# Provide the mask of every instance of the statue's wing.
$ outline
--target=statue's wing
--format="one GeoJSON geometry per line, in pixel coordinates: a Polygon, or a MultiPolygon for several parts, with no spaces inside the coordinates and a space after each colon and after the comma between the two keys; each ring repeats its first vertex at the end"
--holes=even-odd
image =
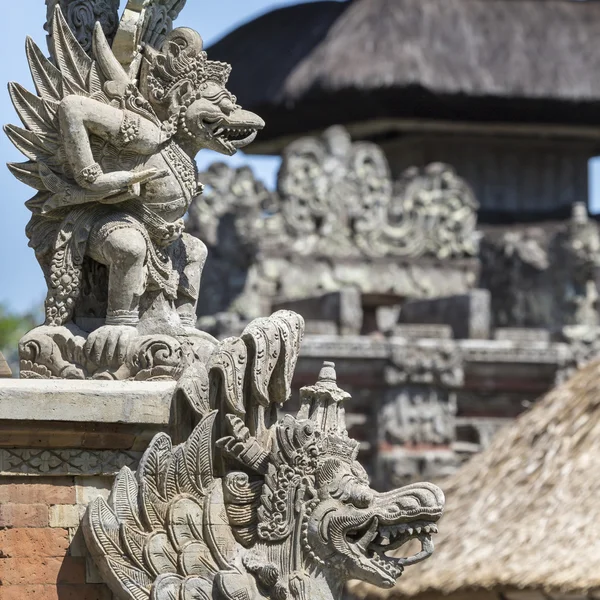
{"type": "MultiPolygon", "coordinates": [[[[37,94],[33,94],[17,83],[9,83],[9,93],[23,126],[7,125],[5,129],[6,134],[19,151],[26,156],[28,162],[8,164],[9,168],[15,177],[39,192],[26,204],[35,214],[43,214],[93,198],[76,184],[65,151],[60,131],[58,112],[60,103],[66,96],[75,95],[88,97],[105,104],[123,98],[126,93],[134,97],[140,94],[112,52],[100,25],[96,26],[93,40],[94,60],[88,56],[65,21],[61,10],[57,6],[52,23],[52,33],[50,40],[54,62],[50,61],[29,37],[26,43],[26,54],[37,94]]],[[[145,103],[139,115],[152,120],[157,119],[145,103]]]]}
{"type": "Polygon", "coordinates": [[[216,410],[202,419],[186,443],[173,449],[167,434],[157,434],[142,458],[136,477],[126,466],[118,474],[108,501],[98,498],[90,504],[82,523],[87,545],[106,582],[119,597],[135,600],[169,597],[168,591],[178,591],[173,597],[188,599],[187,595],[180,596],[187,586],[211,598],[214,578],[221,568],[231,568],[228,563],[223,564],[222,550],[216,548],[207,524],[210,520],[210,503],[216,492],[212,466],[212,433],[216,410]]]}

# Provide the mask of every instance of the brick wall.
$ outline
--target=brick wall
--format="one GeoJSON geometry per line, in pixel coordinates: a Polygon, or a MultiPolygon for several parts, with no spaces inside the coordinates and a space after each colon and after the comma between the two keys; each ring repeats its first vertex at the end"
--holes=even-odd
{"type": "Polygon", "coordinates": [[[79,526],[80,518],[90,500],[99,495],[108,496],[112,477],[66,477],[6,476],[0,478],[0,600],[112,600],[112,595],[106,586],[102,583],[94,565],[86,554],[85,544],[79,526]]]}

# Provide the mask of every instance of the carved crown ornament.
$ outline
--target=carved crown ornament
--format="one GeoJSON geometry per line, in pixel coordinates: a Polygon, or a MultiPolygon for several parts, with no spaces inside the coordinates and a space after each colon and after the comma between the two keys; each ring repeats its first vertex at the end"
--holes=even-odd
{"type": "MultiPolygon", "coordinates": [[[[122,600],[181,600],[338,599],[350,577],[390,589],[407,567],[429,557],[444,504],[443,492],[431,483],[414,484],[382,495],[371,488],[366,472],[357,459],[358,445],[347,433],[343,403],[350,396],[337,386],[334,363],[325,363],[316,383],[301,390],[299,413],[278,418],[277,411],[289,398],[305,325],[301,316],[286,310],[251,322],[240,336],[218,341],[195,328],[195,308],[206,251],[203,243],[182,232],[182,216],[202,188],[196,178],[195,154],[204,147],[230,154],[249,143],[264,125],[260,117],[243,110],[225,86],[230,67],[207,59],[200,36],[189,28],[154,27],[153,15],[165,14],[172,20],[184,2],[129,0],[111,46],[101,22],[94,22],[89,49],[57,2],[49,25],[51,60],[29,40],[26,49],[37,93],[11,83],[11,96],[24,127],[7,126],[6,133],[28,161],[9,165],[14,176],[37,191],[27,205],[33,214],[27,232],[48,283],[45,325],[27,334],[19,346],[24,377],[119,379],[178,379],[175,395],[189,403],[195,425],[187,440],[176,447],[164,432],[156,435],[132,472],[138,457],[21,454],[10,458],[10,469],[77,469],[81,460],[121,461],[110,498],[93,500],[82,521],[87,547],[108,587],[122,600]],[[421,547],[405,557],[401,549],[412,539],[421,547]]],[[[99,2],[75,2],[90,19],[99,2]]]]}

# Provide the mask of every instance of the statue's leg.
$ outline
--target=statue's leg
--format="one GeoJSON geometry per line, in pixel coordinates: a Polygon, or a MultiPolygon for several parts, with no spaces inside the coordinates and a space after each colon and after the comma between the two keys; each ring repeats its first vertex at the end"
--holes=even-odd
{"type": "Polygon", "coordinates": [[[173,262],[180,275],[180,281],[176,306],[182,324],[187,327],[195,327],[196,319],[196,308],[198,300],[202,271],[207,257],[207,248],[202,241],[184,232],[173,250],[173,262]]]}
{"type": "Polygon", "coordinates": [[[139,302],[145,288],[145,264],[147,253],[147,246],[146,241],[141,233],[133,227],[122,227],[112,231],[105,238],[95,239],[93,235],[88,250],[91,257],[95,260],[108,266],[109,272],[108,307],[106,321],[106,325],[135,325],[139,319],[139,302]]]}

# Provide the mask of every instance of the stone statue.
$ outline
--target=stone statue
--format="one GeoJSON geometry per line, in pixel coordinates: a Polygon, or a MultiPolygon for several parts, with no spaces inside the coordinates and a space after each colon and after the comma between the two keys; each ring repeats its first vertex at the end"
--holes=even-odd
{"type": "Polygon", "coordinates": [[[93,30],[89,57],[71,30],[57,4],[51,24],[51,60],[29,39],[26,48],[37,96],[15,83],[10,84],[11,97],[25,128],[6,126],[6,134],[29,161],[8,166],[17,178],[38,191],[26,204],[33,214],[26,231],[48,283],[45,326],[32,330],[20,343],[21,368],[23,377],[50,377],[124,379],[178,376],[185,362],[208,354],[215,340],[195,329],[195,312],[206,248],[203,242],[183,232],[183,217],[191,203],[202,191],[193,157],[204,147],[230,156],[252,141],[264,122],[255,114],[243,110],[226,87],[230,65],[208,60],[199,34],[189,28],[159,29],[152,19],[160,7],[175,15],[184,2],[155,1],[144,4],[131,1],[121,23],[138,15],[139,32],[130,39],[119,29],[114,40],[122,38],[117,55],[111,48],[99,22],[93,30]],[[163,43],[158,49],[151,44],[157,40],[163,43]]]}
{"type": "Polygon", "coordinates": [[[341,598],[344,584],[349,579],[358,579],[391,589],[406,567],[427,558],[433,551],[431,536],[443,511],[444,495],[430,483],[414,484],[383,494],[371,490],[366,472],[357,460],[358,445],[346,432],[343,403],[350,395],[338,388],[333,362],[324,364],[316,384],[300,390],[300,411],[276,421],[276,408],[289,399],[291,382],[303,332],[303,319],[292,312],[282,311],[252,322],[239,338],[224,339],[206,362],[190,366],[178,383],[178,390],[193,407],[198,423],[186,442],[174,447],[166,434],[157,434],[142,459],[136,475],[125,466],[117,477],[108,503],[100,497],[90,504],[83,522],[86,543],[103,577],[118,598],[132,600],[208,600],[219,597],[228,600],[332,600],[341,598]],[[412,556],[388,556],[412,539],[419,540],[422,549],[412,556]]]}

